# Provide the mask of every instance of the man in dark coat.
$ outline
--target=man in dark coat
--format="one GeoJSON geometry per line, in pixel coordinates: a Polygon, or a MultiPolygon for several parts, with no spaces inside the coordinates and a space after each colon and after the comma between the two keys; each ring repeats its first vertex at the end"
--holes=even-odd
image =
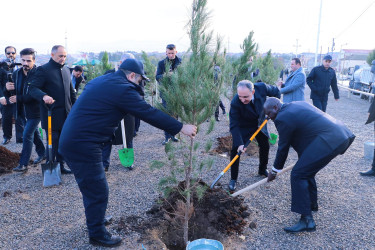
{"type": "Polygon", "coordinates": [[[70,68],[71,75],[71,79],[74,90],[75,88],[76,93],[78,93],[81,83],[83,83],[85,80],[85,78],[83,74],[83,67],[78,65],[73,68],[70,68]]]}
{"type": "Polygon", "coordinates": [[[60,136],[64,123],[76,99],[76,94],[71,82],[70,71],[68,67],[64,66],[67,54],[67,53],[64,47],[60,45],[56,45],[52,47],[51,58],[49,62],[37,68],[35,76],[31,81],[29,91],[30,95],[41,102],[41,114],[42,128],[47,131],[48,127],[47,118],[48,118],[47,109],[44,104],[52,105],[52,137],[53,159],[47,159],[51,161],[56,160],[60,163],[61,173],[68,174],[72,172],[64,167],[64,159],[58,152],[58,148],[60,136]]]}
{"type": "Polygon", "coordinates": [[[328,99],[328,94],[331,87],[334,94],[335,101],[339,101],[339,91],[337,85],[337,81],[336,74],[334,69],[330,67],[332,61],[332,57],[330,55],[326,55],[323,59],[323,64],[320,66],[314,67],[307,78],[306,81],[311,90],[310,99],[312,99],[314,106],[318,108],[324,112],[326,112],[326,110],[328,99]]]}
{"type": "MultiPolygon", "coordinates": [[[[167,57],[164,59],[158,62],[158,65],[156,75],[156,79],[159,84],[160,84],[165,74],[169,74],[175,70],[176,70],[179,65],[181,64],[181,60],[180,58],[176,56],[177,52],[176,47],[174,44],[168,44],[166,48],[166,53],[167,57]],[[166,69],[167,65],[169,65],[169,69],[166,69]]],[[[178,143],[179,139],[173,136],[166,131],[164,131],[165,133],[165,139],[162,143],[162,145],[164,145],[169,142],[169,140],[173,139],[171,140],[178,143]]],[[[163,93],[159,93],[162,100],[162,103],[165,108],[167,107],[167,103],[166,102],[163,98],[163,93]]]]}
{"type": "Polygon", "coordinates": [[[312,211],[318,211],[317,194],[317,188],[315,180],[315,175],[333,159],[340,154],[344,154],[353,141],[355,137],[351,131],[340,121],[319,110],[308,103],[300,101],[284,104],[277,98],[269,98],[264,105],[265,114],[271,118],[274,122],[279,134],[278,150],[272,171],[268,176],[268,181],[275,179],[277,173],[281,171],[287,158],[290,146],[298,153],[298,160],[291,173],[291,181],[292,199],[291,210],[302,215],[299,222],[293,226],[284,228],[285,232],[293,233],[305,231],[314,231],[316,227],[312,215],[312,211]]]}
{"type": "MultiPolygon", "coordinates": [[[[263,122],[265,118],[263,111],[263,105],[266,100],[267,96],[280,97],[280,90],[275,86],[271,86],[261,82],[253,84],[250,80],[242,80],[237,85],[237,93],[232,100],[231,103],[229,115],[230,121],[230,131],[232,135],[233,141],[231,153],[231,160],[236,156],[239,151],[244,151],[244,145],[263,122]]],[[[269,137],[267,129],[267,125],[265,125],[255,138],[256,138],[259,148],[259,167],[258,174],[267,177],[267,169],[269,150],[269,137]]],[[[236,184],[239,170],[239,162],[240,158],[231,166],[231,180],[229,184],[229,190],[233,192],[236,188],[236,184]]]]}
{"type": "Polygon", "coordinates": [[[31,48],[26,48],[20,51],[22,67],[13,73],[13,79],[14,83],[7,83],[6,88],[7,89],[4,94],[9,98],[9,102],[16,105],[16,118],[20,114],[25,113],[27,119],[23,134],[23,145],[19,165],[12,170],[15,171],[22,172],[27,171],[27,167],[31,156],[33,143],[35,144],[35,149],[39,157],[32,163],[37,164],[43,160],[45,152],[45,148],[41,139],[38,128],[38,124],[40,123],[40,110],[39,101],[31,97],[28,92],[29,88],[28,82],[32,78],[36,71],[35,60],[35,51],[31,48]]]}
{"type": "Polygon", "coordinates": [[[141,89],[139,84],[145,77],[142,63],[134,59],[128,59],[121,64],[119,70],[114,73],[101,76],[88,83],[73,108],[63,128],[60,141],[60,152],[64,157],[74,174],[82,195],[85,209],[86,219],[91,244],[106,246],[116,246],[121,244],[121,239],[108,233],[104,225],[104,217],[108,201],[108,187],[102,161],[102,150],[105,144],[111,140],[114,132],[122,118],[129,113],[160,129],[164,130],[173,135],[181,132],[194,138],[196,131],[196,127],[192,125],[184,125],[168,115],[146,103],[140,95],[141,89]]]}

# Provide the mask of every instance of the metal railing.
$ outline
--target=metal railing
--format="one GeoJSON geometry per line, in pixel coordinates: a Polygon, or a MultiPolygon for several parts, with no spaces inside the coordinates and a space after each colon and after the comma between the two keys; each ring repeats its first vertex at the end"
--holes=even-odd
{"type": "MultiPolygon", "coordinates": [[[[370,97],[374,97],[374,94],[358,90],[352,89],[339,83],[338,82],[338,87],[342,89],[344,89],[348,91],[348,98],[351,98],[353,92],[354,93],[359,93],[361,97],[361,95],[362,95],[370,97]]],[[[370,98],[369,99],[370,101],[370,98]]]]}

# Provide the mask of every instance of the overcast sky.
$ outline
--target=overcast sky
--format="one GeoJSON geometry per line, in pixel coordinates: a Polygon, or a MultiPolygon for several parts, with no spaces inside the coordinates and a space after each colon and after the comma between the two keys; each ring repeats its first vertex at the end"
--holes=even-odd
{"type": "MultiPolygon", "coordinates": [[[[189,42],[185,26],[189,18],[190,8],[192,0],[118,0],[95,1],[91,0],[67,0],[63,1],[45,0],[18,0],[13,2],[1,1],[1,24],[0,48],[3,54],[3,48],[8,45],[14,45],[19,50],[26,47],[32,47],[42,54],[49,52],[52,46],[56,44],[65,45],[65,34],[67,30],[68,52],[75,53],[82,51],[88,51],[99,52],[104,50],[111,51],[164,51],[166,44],[173,43],[177,45],[177,50],[184,51],[188,48],[189,42]]],[[[224,37],[224,43],[230,52],[240,52],[240,45],[249,32],[253,30],[255,40],[259,45],[259,52],[265,52],[272,48],[272,52],[296,53],[296,39],[298,39],[298,52],[315,52],[316,46],[320,0],[208,0],[208,7],[212,11],[211,28],[218,34],[224,37]]],[[[340,48],[353,49],[375,49],[375,7],[374,0],[323,0],[319,52],[321,46],[324,54],[332,44],[332,39],[335,38],[337,52],[340,48]],[[367,8],[366,13],[360,15],[367,8]]]]}

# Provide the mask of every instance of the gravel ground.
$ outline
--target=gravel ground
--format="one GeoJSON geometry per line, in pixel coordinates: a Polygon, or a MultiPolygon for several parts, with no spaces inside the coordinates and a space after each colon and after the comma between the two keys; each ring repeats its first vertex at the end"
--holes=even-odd
{"type": "MultiPolygon", "coordinates": [[[[319,193],[319,211],[314,216],[317,226],[316,232],[291,235],[284,232],[282,227],[294,224],[299,218],[297,214],[290,212],[290,202],[291,196],[289,174],[285,174],[275,181],[244,194],[245,200],[251,211],[251,218],[257,225],[256,229],[247,229],[242,236],[230,236],[223,244],[228,249],[374,249],[375,201],[373,193],[375,186],[375,178],[361,177],[357,172],[370,168],[371,160],[365,159],[363,147],[365,141],[373,141],[373,125],[364,125],[366,119],[369,102],[360,99],[356,95],[348,99],[346,91],[341,91],[341,99],[337,103],[330,94],[327,112],[345,123],[357,137],[345,155],[337,157],[317,175],[317,181],[319,193]]],[[[13,173],[0,176],[0,249],[95,249],[89,244],[81,195],[73,176],[63,176],[63,185],[52,188],[43,188],[40,165],[23,174],[13,173]]],[[[136,158],[135,169],[130,171],[121,167],[116,151],[120,146],[114,147],[111,159],[111,166],[107,176],[110,192],[107,214],[113,215],[115,222],[121,217],[133,215],[146,218],[146,210],[150,209],[158,195],[157,182],[168,171],[167,167],[153,171],[149,170],[150,160],[165,160],[165,154],[162,146],[163,132],[142,122],[140,131],[134,142],[136,158]]],[[[262,179],[257,174],[258,159],[243,156],[238,184],[238,190],[262,179]]],[[[211,158],[215,160],[213,168],[203,174],[203,179],[210,184],[229,162],[227,158],[216,155],[200,153],[200,159],[211,158]]],[[[137,242],[141,236],[136,233],[121,235],[125,242],[117,249],[142,249],[142,243],[148,249],[161,249],[161,245],[147,245],[147,242],[137,242]]],[[[201,132],[196,139],[203,143],[207,140],[228,134],[228,120],[226,116],[222,116],[214,131],[208,136],[201,132]]],[[[14,143],[13,139],[6,147],[15,152],[20,152],[23,145],[14,143]]],[[[296,153],[291,149],[286,167],[297,160],[296,153]]],[[[273,162],[277,148],[275,144],[270,151],[270,168],[273,162]]],[[[229,172],[221,179],[221,184],[226,186],[230,176],[229,172]]],[[[269,131],[276,133],[272,121],[269,125],[269,131]]],[[[114,232],[115,226],[111,225],[108,230],[114,232]]],[[[203,124],[202,131],[206,130],[207,124],[203,124]]],[[[309,102],[309,94],[307,89],[306,96],[309,102]]]]}

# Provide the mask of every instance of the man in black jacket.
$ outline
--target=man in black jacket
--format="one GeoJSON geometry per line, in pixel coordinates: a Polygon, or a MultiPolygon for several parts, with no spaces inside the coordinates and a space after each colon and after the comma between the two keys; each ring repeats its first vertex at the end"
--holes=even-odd
{"type": "MultiPolygon", "coordinates": [[[[7,74],[11,74],[17,69],[17,65],[16,67],[8,68],[6,70],[2,70],[0,82],[2,90],[0,93],[0,103],[2,106],[2,117],[3,139],[3,146],[9,143],[12,136],[12,125],[13,127],[12,117],[16,118],[15,120],[16,142],[21,144],[23,139],[22,140],[24,126],[26,121],[23,112],[18,113],[18,116],[16,116],[16,105],[10,103],[8,98],[3,94],[6,90],[6,84],[11,82],[7,74]]],[[[7,46],[5,49],[5,53],[7,58],[8,64],[14,63],[16,58],[16,48],[12,46],[7,46]]]]}
{"type": "Polygon", "coordinates": [[[85,81],[85,79],[83,75],[83,70],[82,66],[76,65],[78,66],[74,66],[76,67],[70,69],[71,73],[71,79],[74,90],[75,88],[76,93],[78,93],[80,86],[81,83],[85,81]]]}
{"type": "Polygon", "coordinates": [[[336,74],[333,68],[330,67],[333,58],[329,55],[325,55],[323,59],[323,64],[320,66],[314,67],[307,78],[306,81],[311,90],[310,99],[312,99],[314,106],[318,108],[324,112],[326,112],[326,110],[328,99],[328,94],[331,87],[334,94],[335,101],[339,101],[339,91],[337,85],[337,81],[336,74]]]}
{"type": "MultiPolygon", "coordinates": [[[[164,74],[168,74],[172,72],[181,64],[181,60],[180,58],[176,56],[177,52],[176,47],[174,44],[168,44],[166,48],[166,53],[167,57],[164,59],[158,62],[158,65],[156,75],[156,79],[159,84],[162,80],[164,76],[164,74]],[[169,68],[167,70],[166,68],[169,64],[169,68]]],[[[161,143],[164,145],[169,142],[170,139],[175,142],[179,142],[179,139],[164,131],[165,133],[165,140],[161,143]]],[[[160,92],[160,96],[162,100],[162,103],[165,108],[167,107],[167,103],[166,102],[163,98],[163,94],[161,93],[160,92]]]]}
{"type": "Polygon", "coordinates": [[[35,62],[35,51],[31,48],[26,48],[20,52],[22,67],[13,73],[13,77],[14,83],[7,83],[6,88],[5,95],[9,98],[9,102],[16,105],[16,117],[25,111],[27,121],[23,133],[23,146],[19,164],[13,171],[23,172],[27,170],[27,166],[31,155],[33,142],[35,145],[38,158],[32,163],[37,164],[43,160],[45,152],[45,148],[41,139],[38,129],[38,125],[40,122],[40,112],[39,101],[31,97],[28,92],[29,88],[28,83],[35,73],[36,69],[35,62]]]}
{"type": "MultiPolygon", "coordinates": [[[[250,138],[253,133],[257,130],[259,126],[265,119],[263,111],[263,105],[266,100],[267,96],[280,97],[280,90],[275,86],[271,86],[261,82],[253,84],[250,80],[242,80],[237,85],[237,93],[232,100],[231,103],[229,115],[230,121],[230,131],[232,135],[233,141],[230,159],[232,160],[239,151],[244,151],[244,145],[250,138]]],[[[269,143],[268,141],[269,137],[267,129],[267,125],[265,125],[255,138],[256,138],[259,146],[259,166],[258,175],[268,176],[267,168],[269,151],[269,143]]],[[[236,184],[239,170],[239,163],[240,157],[233,164],[231,168],[231,179],[229,185],[229,190],[233,192],[236,188],[236,184]]]]}
{"type": "Polygon", "coordinates": [[[353,141],[355,137],[351,131],[340,121],[319,110],[308,103],[303,101],[299,101],[283,104],[278,98],[269,98],[264,105],[264,113],[273,120],[279,134],[278,148],[272,172],[268,176],[268,181],[274,180],[277,173],[281,171],[287,158],[290,146],[298,153],[298,160],[291,173],[291,182],[292,198],[291,211],[301,214],[300,220],[296,225],[284,228],[287,233],[295,233],[305,231],[315,231],[316,226],[312,216],[312,211],[318,211],[317,194],[317,188],[315,179],[315,175],[333,159],[340,154],[344,154],[353,141]]]}
{"type": "Polygon", "coordinates": [[[63,157],[58,152],[59,138],[65,121],[70,111],[72,106],[76,100],[76,94],[71,83],[70,72],[69,68],[64,65],[66,59],[67,53],[64,47],[60,45],[56,45],[52,47],[51,58],[49,62],[37,68],[35,76],[30,83],[30,87],[29,91],[30,95],[41,102],[41,112],[42,128],[47,131],[48,127],[47,118],[48,117],[47,110],[44,104],[52,105],[52,136],[53,158],[47,160],[52,160],[56,159],[60,163],[61,173],[66,174],[72,173],[71,171],[65,168],[63,157]]]}
{"type": "Polygon", "coordinates": [[[104,218],[108,202],[108,187],[102,161],[102,150],[104,145],[111,141],[113,134],[121,119],[128,113],[141,119],[160,129],[166,130],[173,135],[181,132],[191,137],[195,137],[196,127],[192,125],[185,125],[159,110],[154,108],[145,102],[140,94],[142,90],[139,84],[145,77],[142,63],[134,59],[126,59],[115,73],[104,75],[89,82],[75,104],[63,128],[61,136],[59,149],[73,172],[83,197],[87,225],[91,244],[111,247],[121,244],[121,238],[112,235],[105,229],[104,218]]]}

